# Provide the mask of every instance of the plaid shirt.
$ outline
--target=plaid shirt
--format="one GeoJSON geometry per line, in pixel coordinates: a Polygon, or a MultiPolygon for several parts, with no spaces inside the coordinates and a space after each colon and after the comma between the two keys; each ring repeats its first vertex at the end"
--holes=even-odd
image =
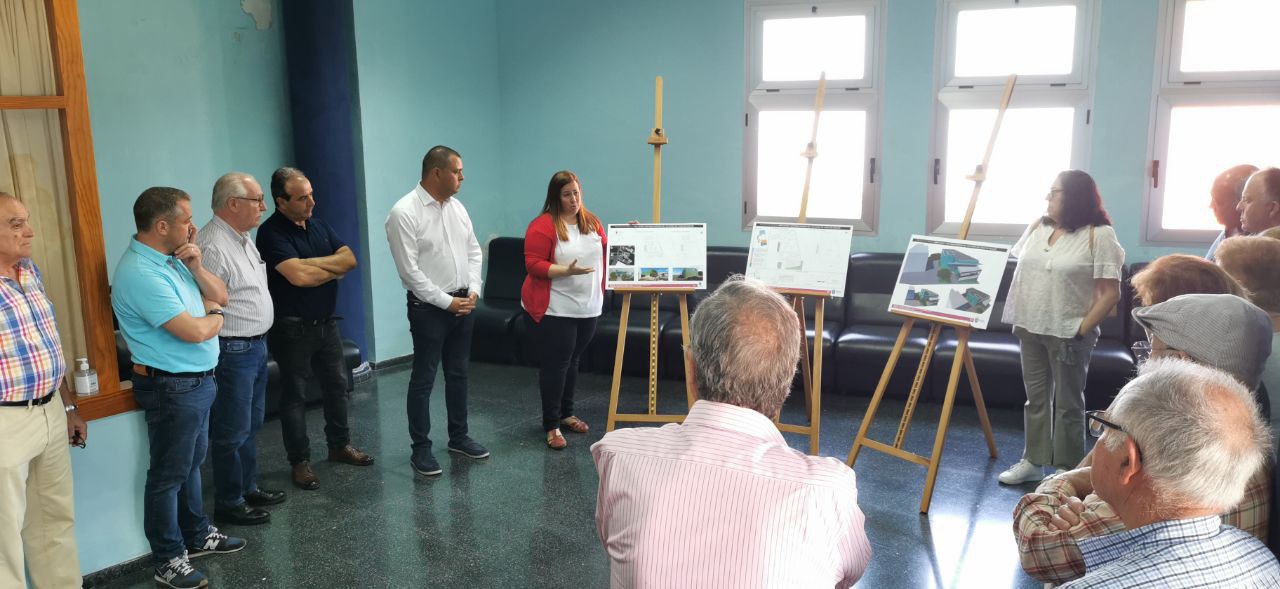
{"type": "Polygon", "coordinates": [[[52,303],[45,293],[38,269],[29,259],[23,259],[14,268],[19,278],[0,277],[0,402],[21,402],[43,397],[56,390],[66,372],[66,365],[57,331],[52,303]]]}
{"type": "MultiPolygon", "coordinates": [[[[1049,521],[1069,497],[1078,497],[1076,489],[1063,477],[1050,477],[1040,484],[1034,493],[1025,495],[1013,512],[1013,528],[1023,569],[1029,576],[1046,583],[1063,583],[1082,577],[1086,571],[1086,563],[1078,542],[1086,539],[1125,531],[1125,527],[1110,505],[1091,493],[1083,500],[1084,509],[1080,516],[1080,522],[1067,531],[1060,530],[1049,521]]],[[[1246,486],[1244,497],[1236,507],[1221,516],[1221,522],[1239,529],[1266,543],[1269,518],[1269,501],[1272,482],[1271,469],[1267,467],[1259,470],[1246,486]]]]}
{"type": "Polygon", "coordinates": [[[1081,589],[1093,587],[1230,587],[1235,588],[1280,586],[1280,565],[1264,544],[1242,531],[1222,524],[1219,517],[1207,516],[1198,518],[1164,521],[1105,536],[1081,540],[1080,545],[1088,571],[1084,577],[1065,585],[1060,589],[1081,589]]]}

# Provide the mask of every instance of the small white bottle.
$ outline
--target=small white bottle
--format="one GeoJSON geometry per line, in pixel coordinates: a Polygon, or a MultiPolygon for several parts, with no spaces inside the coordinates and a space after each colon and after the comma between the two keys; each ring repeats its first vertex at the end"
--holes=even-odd
{"type": "Polygon", "coordinates": [[[88,364],[87,358],[76,358],[77,369],[74,373],[74,387],[75,391],[78,396],[86,396],[97,395],[99,388],[98,377],[96,371],[90,368],[88,364]]]}

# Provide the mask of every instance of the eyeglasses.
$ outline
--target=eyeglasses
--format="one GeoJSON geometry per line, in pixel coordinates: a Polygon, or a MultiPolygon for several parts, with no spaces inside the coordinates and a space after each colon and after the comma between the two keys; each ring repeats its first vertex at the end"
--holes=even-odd
{"type": "Polygon", "coordinates": [[[1139,458],[1143,454],[1135,438],[1121,426],[1099,416],[1106,412],[1098,410],[1085,412],[1086,420],[1086,428],[1090,436],[1094,438],[1100,438],[1107,427],[1122,433],[1129,437],[1134,443],[1136,449],[1137,447],[1139,458]]]}
{"type": "Polygon", "coordinates": [[[1132,344],[1131,349],[1136,362],[1140,364],[1150,359],[1152,351],[1151,343],[1148,341],[1139,341],[1132,344]]]}
{"type": "Polygon", "coordinates": [[[256,203],[260,205],[265,202],[265,196],[261,196],[257,198],[241,197],[231,197],[235,199],[244,200],[256,203]]]}

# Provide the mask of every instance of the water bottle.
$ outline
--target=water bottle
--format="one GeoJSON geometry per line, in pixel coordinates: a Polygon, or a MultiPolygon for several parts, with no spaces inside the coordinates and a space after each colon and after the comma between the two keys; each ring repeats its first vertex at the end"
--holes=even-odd
{"type": "Polygon", "coordinates": [[[96,395],[99,390],[99,385],[96,371],[90,368],[88,362],[87,358],[76,358],[77,369],[74,373],[74,387],[75,391],[78,396],[87,396],[96,395]]]}

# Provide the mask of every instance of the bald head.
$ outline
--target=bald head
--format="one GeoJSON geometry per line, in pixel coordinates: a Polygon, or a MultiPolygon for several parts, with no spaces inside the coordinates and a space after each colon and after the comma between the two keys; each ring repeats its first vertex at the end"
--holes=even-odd
{"type": "Polygon", "coordinates": [[[1251,234],[1259,234],[1273,227],[1280,226],[1280,168],[1270,167],[1254,172],[1249,178],[1243,190],[1241,200],[1236,209],[1240,214],[1241,226],[1244,231],[1251,234]]]}

